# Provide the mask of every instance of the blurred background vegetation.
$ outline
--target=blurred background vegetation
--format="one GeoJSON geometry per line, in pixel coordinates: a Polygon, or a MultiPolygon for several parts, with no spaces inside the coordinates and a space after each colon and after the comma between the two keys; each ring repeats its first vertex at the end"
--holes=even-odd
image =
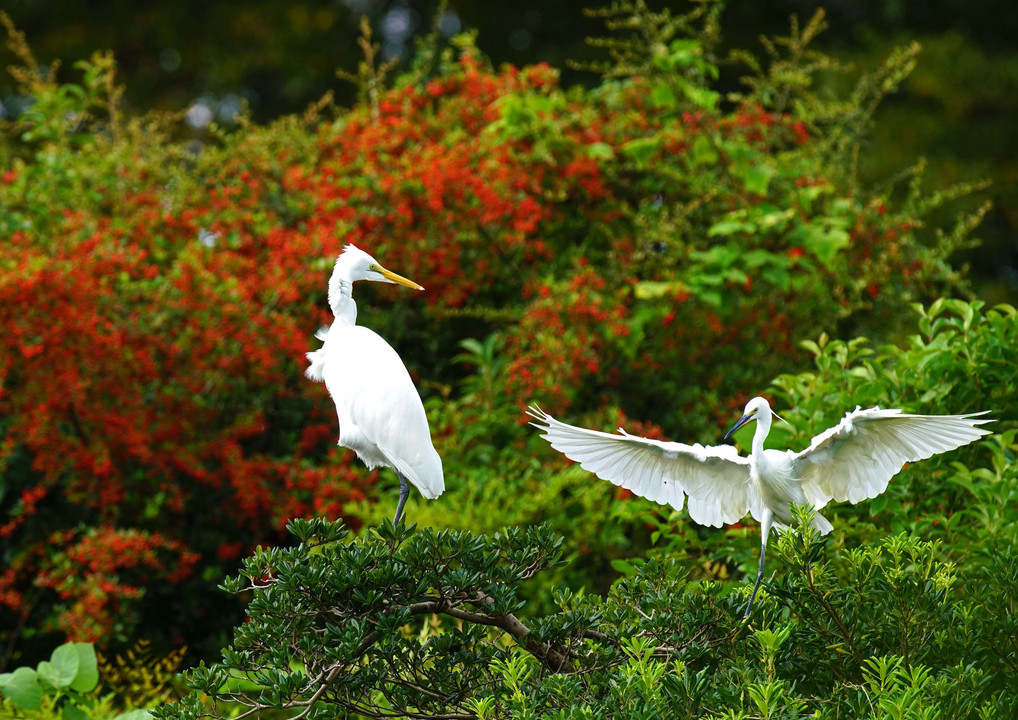
{"type": "MultiPolygon", "coordinates": [[[[622,492],[567,463],[523,424],[530,401],[575,424],[715,444],[750,396],[766,392],[791,422],[771,437],[796,448],[859,402],[944,414],[992,409],[997,434],[959,452],[910,467],[874,502],[834,508],[830,554],[904,534],[942,543],[927,549],[943,564],[965,563],[965,579],[943,600],[988,608],[984,587],[1014,592],[1013,574],[992,571],[992,560],[1016,541],[1016,314],[992,303],[1015,300],[1014,133],[1008,124],[1018,69],[1007,12],[943,3],[831,4],[825,33],[811,3],[750,4],[682,3],[670,17],[633,2],[609,18],[585,16],[578,4],[349,3],[14,4],[6,35],[0,153],[0,671],[44,659],[65,639],[95,641],[104,675],[118,676],[116,657],[160,658],[134,706],[162,696],[173,666],[216,658],[245,614],[242,600],[217,589],[256,547],[293,544],[285,524],[298,517],[342,518],[360,543],[390,513],[395,479],[367,471],[336,443],[335,411],[323,388],[302,378],[314,330],[331,320],[324,301],[328,272],[344,241],[360,243],[383,263],[429,288],[410,298],[383,287],[357,288],[361,320],[392,343],[418,382],[447,478],[447,494],[432,503],[413,496],[407,514],[422,527],[468,535],[535,526],[562,538],[562,561],[520,590],[526,619],[553,612],[561,588],[597,600],[649,558],[667,556],[695,584],[715,582],[724,624],[737,617],[743,574],[754,570],[760,535],[752,522],[714,530],[622,492]],[[367,14],[382,57],[363,65],[360,14],[367,14]]],[[[998,652],[990,625],[972,630],[973,657],[998,652]]],[[[961,662],[945,644],[930,667],[961,662]]],[[[772,604],[775,619],[795,611],[772,604]]]]}
{"type": "MultiPolygon", "coordinates": [[[[437,19],[438,0],[321,0],[316,2],[271,0],[184,0],[147,4],[77,0],[10,0],[4,8],[30,39],[40,63],[63,60],[62,78],[76,60],[87,58],[97,48],[115,52],[128,105],[138,110],[188,111],[191,132],[199,137],[209,121],[229,123],[245,103],[258,122],[300,111],[330,91],[341,105],[353,103],[356,89],[335,79],[336,68],[353,69],[361,57],[356,39],[361,16],[370,18],[385,57],[400,57],[405,64],[413,54],[414,40],[430,31],[435,22],[446,36],[475,29],[478,45],[495,64],[547,62],[563,71],[563,84],[596,85],[598,77],[575,66],[600,56],[584,39],[599,32],[601,22],[581,12],[594,4],[588,0],[492,2],[481,0],[454,0],[437,19]]],[[[721,57],[730,48],[759,49],[758,37],[784,31],[793,12],[804,20],[823,7],[831,25],[815,45],[844,62],[861,66],[872,65],[894,45],[917,41],[924,47],[915,71],[877,112],[874,132],[860,159],[860,178],[865,182],[893,177],[922,156],[929,162],[927,177],[932,189],[943,189],[961,181],[992,180],[986,194],[994,206],[980,228],[981,247],[965,252],[959,261],[969,263],[981,296],[990,301],[1012,301],[1018,291],[1018,138],[1013,119],[1018,113],[1018,11],[1009,0],[892,0],[884,3],[849,0],[732,0],[726,4],[721,57]]],[[[25,105],[8,77],[0,75],[0,116],[15,116],[25,105]]],[[[737,87],[737,72],[722,65],[721,87],[737,87]]],[[[650,0],[650,8],[678,7],[680,3],[650,0]]]]}

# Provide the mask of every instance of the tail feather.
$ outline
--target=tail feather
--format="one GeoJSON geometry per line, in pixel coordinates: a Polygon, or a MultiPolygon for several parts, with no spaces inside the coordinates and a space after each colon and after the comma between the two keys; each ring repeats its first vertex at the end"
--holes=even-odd
{"type": "Polygon", "coordinates": [[[445,490],[444,475],[441,457],[432,449],[428,457],[423,459],[413,467],[400,460],[390,461],[392,467],[396,468],[413,485],[417,488],[421,495],[428,499],[434,499],[440,496],[445,490]]]}

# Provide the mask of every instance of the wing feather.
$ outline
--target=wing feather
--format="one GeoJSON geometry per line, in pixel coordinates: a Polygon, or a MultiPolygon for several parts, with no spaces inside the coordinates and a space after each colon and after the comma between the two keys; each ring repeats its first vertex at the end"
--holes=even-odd
{"type": "Polygon", "coordinates": [[[969,443],[990,432],[978,426],[993,420],[979,417],[985,413],[939,416],[904,414],[899,409],[855,408],[836,426],[816,436],[809,448],[793,456],[793,470],[801,478],[806,498],[818,509],[831,500],[857,503],[882,493],[890,480],[907,462],[915,462],[969,443]]]}
{"type": "Polygon", "coordinates": [[[621,430],[617,435],[573,426],[557,420],[533,405],[527,413],[536,420],[531,423],[554,448],[596,475],[649,500],[681,509],[687,494],[689,514],[697,523],[714,526],[737,522],[749,511],[753,500],[749,483],[749,461],[730,446],[715,447],[660,441],[631,435],[621,430]]]}

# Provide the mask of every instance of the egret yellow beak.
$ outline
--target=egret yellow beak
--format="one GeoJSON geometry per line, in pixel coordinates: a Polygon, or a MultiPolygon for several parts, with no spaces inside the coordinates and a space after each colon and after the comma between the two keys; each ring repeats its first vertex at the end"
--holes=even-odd
{"type": "Polygon", "coordinates": [[[728,430],[723,439],[724,440],[728,440],[733,433],[756,418],[756,412],[744,415],[728,430]]]}
{"type": "Polygon", "coordinates": [[[378,271],[390,282],[421,291],[425,288],[411,280],[408,279],[382,267],[378,267],[378,271]]]}

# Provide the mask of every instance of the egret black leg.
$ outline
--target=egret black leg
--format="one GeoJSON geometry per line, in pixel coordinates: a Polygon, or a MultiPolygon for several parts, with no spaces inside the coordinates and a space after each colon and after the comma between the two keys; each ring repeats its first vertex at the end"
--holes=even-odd
{"type": "Polygon", "coordinates": [[[756,595],[762,580],[764,569],[765,554],[766,548],[766,543],[762,543],[760,558],[756,580],[748,603],[744,613],[744,619],[749,616],[756,595]]]}
{"type": "Polygon", "coordinates": [[[399,500],[393,521],[393,525],[398,525],[402,516],[404,507],[409,495],[409,484],[402,474],[397,471],[397,475],[400,481],[400,495],[399,500]]]}
{"type": "Polygon", "coordinates": [[[770,530],[772,526],[773,518],[772,511],[768,508],[764,508],[761,520],[761,545],[760,558],[756,580],[748,603],[744,613],[743,620],[748,618],[756,595],[763,577],[766,548],[770,530]]]}

